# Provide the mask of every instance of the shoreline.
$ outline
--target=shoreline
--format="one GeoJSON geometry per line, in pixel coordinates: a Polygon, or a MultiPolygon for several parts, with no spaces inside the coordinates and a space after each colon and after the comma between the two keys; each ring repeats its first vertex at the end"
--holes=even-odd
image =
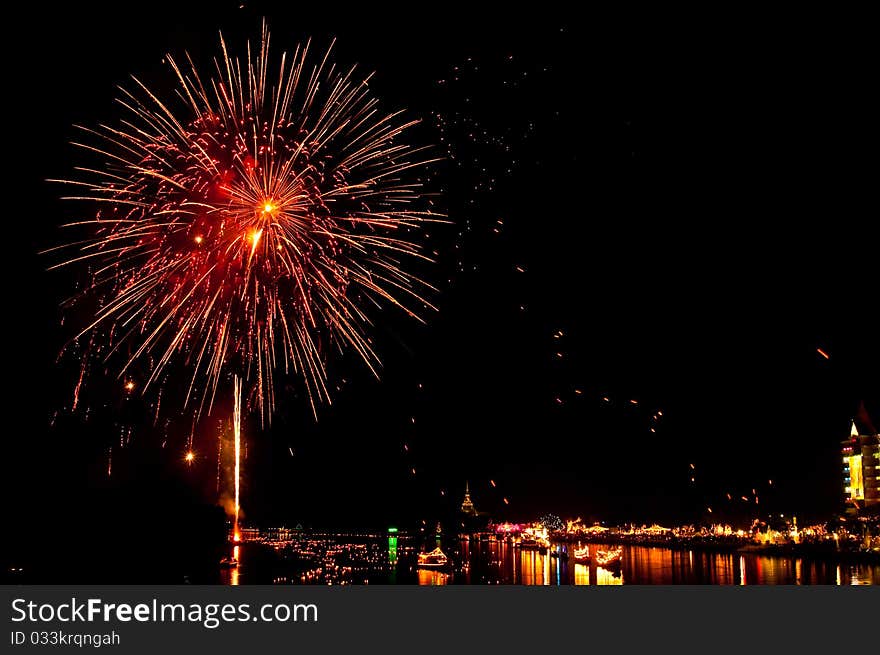
{"type": "Polygon", "coordinates": [[[748,541],[719,538],[715,539],[709,538],[689,540],[678,539],[658,540],[611,535],[598,537],[558,540],[564,543],[579,541],[587,543],[624,545],[663,548],[678,551],[692,550],[701,552],[795,558],[799,558],[817,561],[828,561],[874,565],[880,565],[880,552],[845,550],[839,550],[831,546],[816,543],[762,544],[748,541]]]}

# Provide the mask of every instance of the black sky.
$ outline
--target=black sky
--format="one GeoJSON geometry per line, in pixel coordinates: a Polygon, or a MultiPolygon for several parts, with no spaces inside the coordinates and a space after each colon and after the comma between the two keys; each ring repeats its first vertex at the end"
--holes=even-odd
{"type": "MultiPolygon", "coordinates": [[[[188,6],[159,2],[130,15],[81,4],[7,30],[4,116],[6,156],[7,424],[3,482],[12,523],[24,534],[47,522],[66,530],[110,498],[128,498],[149,523],[180,497],[211,497],[216,466],[210,438],[196,439],[201,458],[191,470],[179,462],[188,427],[183,420],[155,430],[114,385],[90,418],[67,415],[75,372],[54,358],[73,324],[59,325],[58,303],[72,288],[69,272],[45,272],[51,262],[36,253],[63,240],[57,227],[77,213],[45,179],[68,176],[76,162],[72,125],[115,120],[114,88],[132,72],[161,87],[168,80],[161,56],[187,50],[207,68],[221,30],[233,48],[258,35],[261,16],[268,16],[277,52],[311,36],[320,48],[337,37],[336,61],[378,71],[370,85],[388,108],[403,107],[425,120],[416,136],[455,156],[437,166],[434,183],[455,225],[434,232],[439,261],[423,273],[440,287],[437,312],[422,326],[389,312],[379,317],[376,336],[385,363],[379,383],[352,360],[333,364],[345,386],[315,424],[301,395],[286,394],[271,430],[250,429],[244,506],[251,520],[340,525],[410,524],[444,514],[470,479],[475,503],[499,517],[526,518],[545,511],[605,519],[678,520],[700,518],[705,507],[758,488],[765,508],[817,516],[839,510],[838,448],[862,399],[877,416],[880,306],[875,182],[876,118],[868,43],[850,21],[800,18],[572,15],[559,8],[524,13],[433,8],[344,10],[340,7],[223,2],[188,6]],[[115,455],[113,478],[106,478],[107,449],[131,425],[133,442],[115,455]]],[[[100,530],[114,530],[102,509],[100,530]]]]}

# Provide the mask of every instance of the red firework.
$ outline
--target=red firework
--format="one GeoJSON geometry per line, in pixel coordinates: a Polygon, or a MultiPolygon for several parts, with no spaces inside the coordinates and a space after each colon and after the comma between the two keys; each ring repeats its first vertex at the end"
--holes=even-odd
{"type": "Polygon", "coordinates": [[[76,251],[57,266],[89,262],[89,285],[73,302],[91,298],[98,309],[76,339],[90,337],[84,368],[95,358],[116,360],[120,377],[136,366],[146,374],[143,390],[162,382],[170,363],[186,365],[189,379],[184,405],[195,403],[198,412],[210,410],[219,382],[234,373],[247,379],[262,418],[271,416],[277,371],[299,375],[313,405],[329,398],[325,362],[329,347],[354,350],[375,373],[378,359],[366,334],[369,307],[391,304],[417,318],[417,310],[432,307],[421,294],[429,286],[404,269],[404,261],[424,257],[419,244],[425,223],[440,220],[427,206],[417,174],[430,160],[400,137],[417,122],[381,112],[364,79],[330,64],[329,52],[310,65],[308,43],[270,70],[268,30],[264,27],[259,52],[242,60],[230,56],[221,36],[222,54],[210,79],[201,77],[188,56],[186,69],[167,57],[176,78],[176,95],[165,101],[136,79],[133,91],[123,90],[120,102],[127,116],[116,125],[83,130],[87,138],[75,144],[100,158],[99,165],[78,168],[81,180],[56,180],[85,189],[73,199],[99,203],[95,218],[71,224],[87,230],[86,238],[63,247],[76,251]]]}

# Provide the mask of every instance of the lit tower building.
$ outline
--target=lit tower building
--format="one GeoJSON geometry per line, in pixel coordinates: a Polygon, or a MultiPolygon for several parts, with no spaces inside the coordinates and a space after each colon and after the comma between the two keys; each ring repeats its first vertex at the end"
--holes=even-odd
{"type": "Polygon", "coordinates": [[[854,420],[852,423],[850,437],[841,443],[846,513],[855,515],[866,511],[880,511],[880,435],[866,422],[865,429],[860,430],[854,420]]]}
{"type": "Polygon", "coordinates": [[[466,480],[464,497],[459,510],[458,520],[461,531],[465,533],[478,531],[485,528],[486,516],[484,512],[479,512],[476,508],[470,496],[469,484],[466,480]]]}
{"type": "Polygon", "coordinates": [[[461,513],[467,516],[475,517],[478,514],[472,501],[469,494],[469,484],[466,480],[466,486],[464,498],[460,509],[461,513]]]}

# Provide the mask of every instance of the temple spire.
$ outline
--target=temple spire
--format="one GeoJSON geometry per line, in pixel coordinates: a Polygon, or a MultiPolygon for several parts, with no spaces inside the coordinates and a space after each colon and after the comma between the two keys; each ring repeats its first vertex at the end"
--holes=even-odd
{"type": "Polygon", "coordinates": [[[469,494],[469,483],[470,482],[466,481],[466,485],[464,498],[461,506],[460,511],[465,514],[473,516],[477,514],[477,513],[469,494]]]}

